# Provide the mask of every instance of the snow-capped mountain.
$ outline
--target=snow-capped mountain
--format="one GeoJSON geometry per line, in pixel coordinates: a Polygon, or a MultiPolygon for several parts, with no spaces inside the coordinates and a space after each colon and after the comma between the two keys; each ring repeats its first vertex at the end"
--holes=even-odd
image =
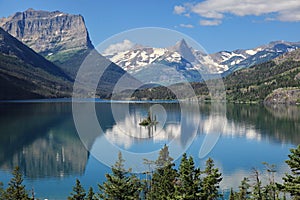
{"type": "MultiPolygon", "coordinates": [[[[201,81],[201,74],[223,73],[228,67],[220,65],[212,60],[210,56],[201,51],[195,50],[189,46],[183,38],[173,46],[164,48],[159,48],[147,47],[140,45],[133,45],[133,47],[127,50],[108,54],[102,53],[105,56],[131,74],[137,78],[144,81],[149,79],[149,73],[153,74],[149,71],[159,72],[160,77],[155,77],[160,80],[173,79],[167,83],[172,84],[186,80],[191,81],[201,81]]],[[[154,79],[153,75],[150,79],[154,79]]]]}
{"type": "Polygon", "coordinates": [[[170,77],[177,77],[175,82],[180,82],[186,79],[189,81],[201,81],[201,74],[220,74],[227,75],[239,69],[248,67],[271,60],[287,52],[300,48],[300,42],[296,43],[281,41],[272,42],[266,45],[263,45],[253,49],[241,49],[233,51],[222,51],[212,54],[208,54],[202,51],[194,49],[188,45],[186,41],[182,39],[173,46],[164,48],[147,47],[136,44],[127,50],[106,54],[102,54],[131,74],[140,80],[149,78],[149,73],[154,75],[151,78],[159,71],[161,77],[157,77],[157,79],[164,77],[171,79],[170,77]],[[155,72],[151,73],[151,70],[155,70],[155,72]]]}
{"type": "Polygon", "coordinates": [[[243,68],[247,68],[252,66],[258,64],[269,61],[281,55],[294,50],[300,48],[300,42],[275,41],[268,44],[257,47],[253,49],[241,50],[243,49],[232,51],[233,52],[226,51],[222,51],[211,55],[214,61],[221,65],[225,65],[230,69],[222,74],[226,75],[232,73],[232,72],[243,68]]]}

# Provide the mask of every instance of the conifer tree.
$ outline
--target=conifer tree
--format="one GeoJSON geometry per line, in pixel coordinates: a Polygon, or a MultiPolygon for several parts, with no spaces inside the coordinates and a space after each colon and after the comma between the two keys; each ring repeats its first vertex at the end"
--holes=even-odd
{"type": "Polygon", "coordinates": [[[175,185],[175,198],[178,199],[184,199],[188,200],[188,199],[192,200],[197,199],[199,198],[200,186],[201,179],[200,176],[200,170],[195,168],[193,158],[191,157],[187,158],[187,156],[185,152],[182,157],[181,162],[179,166],[179,170],[178,173],[179,175],[175,185]]]}
{"type": "Polygon", "coordinates": [[[100,199],[109,200],[131,200],[138,199],[139,197],[140,192],[141,188],[141,184],[140,181],[135,175],[131,174],[131,170],[125,170],[124,165],[125,160],[122,157],[121,151],[120,153],[119,151],[118,160],[112,168],[112,174],[106,174],[106,177],[107,181],[102,184],[104,185],[99,185],[99,188],[100,192],[98,195],[100,199]]]}
{"type": "Polygon", "coordinates": [[[4,192],[5,192],[3,188],[3,184],[4,183],[0,182],[0,199],[4,199],[4,192]]]}
{"type": "Polygon", "coordinates": [[[229,200],[235,200],[235,193],[232,188],[230,189],[229,200]]]}
{"type": "Polygon", "coordinates": [[[284,187],[285,191],[289,192],[294,199],[300,199],[300,145],[297,145],[299,146],[295,149],[292,149],[290,150],[291,154],[287,156],[290,158],[286,162],[289,166],[291,170],[291,174],[286,174],[284,178],[283,177],[284,183],[284,187]]]}
{"type": "Polygon", "coordinates": [[[92,187],[90,187],[85,199],[86,200],[96,200],[95,194],[92,187]]]}
{"type": "Polygon", "coordinates": [[[253,199],[260,200],[262,200],[262,184],[259,177],[259,172],[258,170],[254,168],[253,171],[254,182],[252,195],[253,199]]]}
{"type": "Polygon", "coordinates": [[[214,163],[212,159],[210,157],[206,162],[206,167],[204,171],[202,172],[204,175],[204,176],[201,182],[200,197],[201,199],[212,200],[217,199],[223,196],[218,192],[219,188],[219,184],[222,180],[222,175],[217,168],[214,168],[214,163]]]}
{"type": "Polygon", "coordinates": [[[25,185],[21,184],[23,183],[23,179],[21,171],[19,167],[18,166],[13,170],[12,174],[13,176],[12,178],[8,184],[8,188],[4,192],[3,196],[5,200],[30,200],[29,196],[25,188],[25,185]]]}
{"type": "Polygon", "coordinates": [[[156,167],[159,168],[167,166],[171,164],[172,164],[173,159],[171,156],[170,158],[168,146],[165,144],[163,148],[160,150],[158,159],[155,162],[156,167]]]}
{"type": "Polygon", "coordinates": [[[76,184],[73,188],[73,192],[71,192],[71,196],[68,197],[68,200],[85,200],[86,193],[85,192],[85,191],[80,182],[79,179],[76,179],[76,184]]]}
{"type": "Polygon", "coordinates": [[[249,199],[249,195],[252,193],[248,190],[250,189],[249,179],[245,177],[244,178],[241,182],[241,185],[239,187],[239,192],[237,194],[238,199],[240,200],[249,199]]]}
{"type": "Polygon", "coordinates": [[[170,157],[168,147],[166,145],[160,150],[158,159],[155,162],[157,168],[156,169],[153,174],[151,182],[151,186],[147,194],[146,195],[146,199],[152,200],[154,199],[158,200],[169,199],[174,199],[176,176],[177,178],[177,173],[175,169],[174,170],[173,158],[170,157]]]}
{"type": "Polygon", "coordinates": [[[269,179],[268,183],[264,186],[263,191],[263,198],[268,199],[274,199],[274,200],[279,198],[279,191],[277,186],[275,182],[275,178],[276,166],[274,164],[270,164],[266,162],[263,162],[263,165],[265,165],[266,171],[269,177],[268,179],[269,179]]]}

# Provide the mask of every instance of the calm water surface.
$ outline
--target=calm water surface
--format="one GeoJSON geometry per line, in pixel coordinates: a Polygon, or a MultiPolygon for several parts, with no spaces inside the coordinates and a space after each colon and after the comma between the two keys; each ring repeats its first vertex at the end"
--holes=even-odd
{"type": "MultiPolygon", "coordinates": [[[[277,165],[277,179],[289,170],[285,162],[290,150],[300,143],[300,108],[280,106],[274,107],[268,107],[256,105],[228,105],[221,110],[216,109],[209,104],[199,104],[200,111],[197,110],[198,106],[188,105],[185,109],[189,115],[183,116],[182,109],[178,103],[159,103],[157,110],[163,110],[163,113],[156,113],[159,124],[151,129],[138,126],[138,122],[145,118],[150,107],[154,105],[150,103],[113,103],[115,109],[119,111],[118,116],[112,115],[111,104],[107,102],[98,102],[95,107],[102,132],[96,132],[92,130],[79,137],[73,121],[72,106],[70,102],[21,102],[17,103],[0,103],[0,181],[6,185],[10,178],[12,169],[17,165],[21,167],[25,175],[25,183],[28,189],[33,188],[37,198],[46,199],[65,199],[71,193],[76,177],[80,179],[83,185],[87,188],[92,185],[97,192],[97,184],[104,181],[104,174],[110,171],[108,165],[116,160],[116,152],[110,151],[112,147],[131,155],[146,154],[150,152],[155,155],[164,144],[170,144],[176,148],[171,153],[175,159],[184,151],[194,157],[196,165],[202,168],[207,158],[212,157],[222,173],[224,178],[221,184],[222,190],[226,191],[231,187],[236,188],[243,177],[250,176],[253,166],[263,171],[262,161],[277,165]],[[199,151],[206,135],[217,135],[221,134],[214,148],[203,158],[199,157],[199,151]],[[198,119],[200,122],[197,126],[197,132],[193,133],[193,127],[198,119]],[[103,164],[98,159],[107,161],[103,164]],[[126,108],[130,111],[123,113],[126,108]],[[80,139],[84,139],[84,145],[80,139]]],[[[130,167],[137,167],[133,164],[128,156],[126,165],[130,167]]],[[[140,171],[148,167],[140,163],[140,171]]],[[[90,103],[80,103],[81,108],[90,103]]],[[[177,166],[180,159],[176,159],[177,166]]]]}

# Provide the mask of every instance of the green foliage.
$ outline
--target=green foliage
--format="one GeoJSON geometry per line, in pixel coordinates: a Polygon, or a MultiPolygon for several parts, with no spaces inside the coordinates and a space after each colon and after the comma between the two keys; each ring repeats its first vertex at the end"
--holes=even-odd
{"type": "Polygon", "coordinates": [[[230,190],[229,200],[235,200],[236,198],[235,199],[236,195],[232,188],[230,190]]]}
{"type": "Polygon", "coordinates": [[[157,169],[154,173],[151,182],[151,186],[149,191],[146,195],[146,199],[152,200],[153,199],[161,200],[166,199],[174,199],[175,187],[175,183],[177,174],[175,169],[173,168],[175,164],[170,164],[168,165],[157,169]]]}
{"type": "Polygon", "coordinates": [[[3,187],[3,183],[1,181],[0,184],[0,199],[3,199],[4,197],[4,193],[5,191],[3,187]]]}
{"type": "Polygon", "coordinates": [[[92,187],[90,187],[87,195],[86,196],[85,200],[96,200],[95,194],[92,187]]]}
{"type": "MultiPolygon", "coordinates": [[[[119,152],[118,159],[112,168],[112,174],[106,174],[107,181],[99,186],[100,193],[95,194],[92,187],[90,187],[87,195],[78,178],[68,199],[73,200],[96,200],[100,199],[111,200],[133,200],[137,199],[160,200],[171,200],[175,199],[182,200],[213,200],[223,198],[219,191],[219,185],[222,180],[222,176],[218,169],[214,167],[214,161],[210,158],[206,161],[206,166],[204,172],[196,168],[192,157],[188,158],[186,154],[183,155],[177,172],[174,168],[173,160],[170,156],[168,146],[165,145],[160,151],[156,161],[150,161],[146,160],[148,164],[155,164],[156,168],[151,177],[150,184],[146,181],[144,187],[141,183],[141,180],[131,173],[131,170],[125,170],[124,165],[125,160],[119,152]],[[143,189],[145,196],[140,195],[143,189]]],[[[259,177],[260,172],[253,168],[252,181],[250,185],[250,179],[245,177],[240,183],[239,190],[235,192],[231,187],[229,198],[231,200],[273,200],[286,199],[286,192],[290,194],[292,198],[298,200],[300,196],[300,145],[295,149],[291,149],[291,153],[286,163],[291,167],[291,174],[286,174],[283,185],[276,183],[274,179],[276,170],[274,165],[263,163],[268,177],[268,182],[263,185],[259,177]]],[[[6,190],[3,189],[3,185],[0,181],[0,199],[11,200],[32,200],[24,188],[22,175],[20,170],[17,166],[13,172],[13,177],[10,181],[6,190]]]]}
{"type": "Polygon", "coordinates": [[[248,199],[250,195],[251,192],[249,190],[250,188],[249,179],[245,177],[241,182],[241,185],[239,187],[239,192],[237,194],[238,199],[242,200],[244,199],[248,199]]]}
{"type": "Polygon", "coordinates": [[[263,189],[263,197],[267,199],[278,199],[279,191],[275,182],[275,178],[276,166],[274,164],[270,164],[265,162],[262,163],[265,165],[266,170],[265,170],[267,173],[269,178],[268,183],[263,189]]]}
{"type": "Polygon", "coordinates": [[[112,168],[112,174],[106,174],[106,179],[108,180],[102,184],[104,185],[99,185],[99,187],[100,193],[98,194],[99,198],[107,200],[116,200],[114,199],[123,200],[131,200],[138,199],[141,189],[141,185],[140,181],[135,175],[131,174],[131,170],[125,170],[124,165],[125,160],[122,157],[121,151],[120,153],[119,151],[118,160],[112,168]]]}
{"type": "Polygon", "coordinates": [[[292,149],[290,150],[291,154],[287,156],[290,158],[286,162],[289,166],[291,170],[291,174],[286,174],[284,178],[283,177],[284,183],[284,187],[285,191],[289,192],[294,199],[300,199],[300,145],[297,145],[299,146],[295,149],[292,149]]]}
{"type": "Polygon", "coordinates": [[[200,169],[196,168],[195,167],[194,162],[192,157],[187,158],[187,157],[186,153],[184,153],[179,166],[178,177],[178,178],[175,185],[175,198],[178,199],[184,199],[188,200],[188,199],[192,200],[200,198],[199,197],[201,179],[200,174],[200,169]]]}
{"type": "Polygon", "coordinates": [[[202,180],[200,184],[201,185],[200,196],[201,199],[212,200],[217,199],[222,196],[219,192],[219,184],[222,180],[222,175],[217,168],[214,168],[214,163],[212,159],[210,157],[206,162],[206,167],[204,171],[202,173],[205,175],[202,180]]]}
{"type": "Polygon", "coordinates": [[[257,169],[253,169],[253,174],[254,180],[253,191],[251,196],[253,196],[251,197],[258,200],[262,200],[262,184],[259,177],[259,171],[257,169]]]}
{"type": "Polygon", "coordinates": [[[139,125],[144,126],[149,126],[156,125],[158,122],[157,123],[156,118],[155,116],[153,120],[153,117],[150,111],[148,111],[148,113],[147,118],[146,118],[139,123],[139,125]]]}
{"type": "Polygon", "coordinates": [[[15,168],[12,173],[13,177],[12,178],[8,184],[8,187],[5,192],[4,190],[3,196],[5,200],[30,200],[29,196],[25,188],[25,185],[21,184],[23,183],[23,177],[21,171],[19,167],[15,167],[15,168]]]}
{"type": "Polygon", "coordinates": [[[73,188],[73,193],[72,191],[71,196],[68,197],[68,200],[85,200],[86,193],[79,180],[80,179],[76,179],[76,184],[73,188]]]}
{"type": "Polygon", "coordinates": [[[299,87],[300,81],[293,78],[300,72],[300,62],[294,61],[289,60],[279,64],[277,64],[272,61],[256,65],[250,68],[237,71],[225,78],[224,82],[226,86],[227,99],[230,101],[239,102],[261,102],[271,93],[276,89],[280,88],[295,87],[299,87]]]}
{"type": "Polygon", "coordinates": [[[174,170],[173,158],[170,157],[168,147],[167,145],[163,145],[165,146],[160,150],[158,159],[155,162],[157,168],[153,174],[151,182],[149,191],[146,194],[146,199],[152,200],[153,199],[158,199],[156,200],[165,199],[174,199],[175,187],[175,183],[177,175],[177,173],[175,169],[174,170]]]}
{"type": "Polygon", "coordinates": [[[160,150],[158,159],[155,162],[156,166],[159,168],[160,168],[171,165],[173,160],[172,156],[171,158],[169,154],[168,146],[165,144],[163,148],[160,150]]]}

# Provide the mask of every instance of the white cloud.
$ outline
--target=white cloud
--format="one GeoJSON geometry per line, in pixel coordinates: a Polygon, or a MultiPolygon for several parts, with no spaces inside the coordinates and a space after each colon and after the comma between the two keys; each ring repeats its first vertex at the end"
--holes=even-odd
{"type": "Polygon", "coordinates": [[[188,14],[193,13],[198,15],[202,18],[205,18],[199,23],[202,25],[212,25],[215,21],[214,25],[218,25],[217,20],[222,20],[228,14],[234,15],[242,17],[251,15],[256,16],[260,16],[265,15],[266,19],[270,19],[270,15],[276,20],[283,21],[287,21],[296,22],[300,21],[300,0],[243,0],[245,1],[237,0],[206,0],[199,3],[193,4],[187,3],[180,6],[175,6],[174,8],[174,13],[178,14],[182,14],[183,12],[188,14]],[[179,9],[183,11],[180,13],[175,13],[175,7],[176,9],[181,8],[179,9]],[[215,20],[212,23],[209,19],[215,20]]]}
{"type": "Polygon", "coordinates": [[[200,25],[207,26],[216,26],[221,24],[222,22],[223,21],[217,19],[215,20],[200,20],[200,25]]]}
{"type": "Polygon", "coordinates": [[[178,26],[185,28],[193,28],[195,27],[191,24],[181,24],[178,26]]]}
{"type": "Polygon", "coordinates": [[[132,49],[135,45],[134,43],[129,40],[126,39],[122,42],[109,45],[103,52],[103,55],[109,55],[120,52],[132,49]]]}
{"type": "Polygon", "coordinates": [[[179,14],[179,15],[184,13],[186,10],[184,6],[177,6],[177,4],[174,8],[174,12],[175,14],[179,14]]]}

